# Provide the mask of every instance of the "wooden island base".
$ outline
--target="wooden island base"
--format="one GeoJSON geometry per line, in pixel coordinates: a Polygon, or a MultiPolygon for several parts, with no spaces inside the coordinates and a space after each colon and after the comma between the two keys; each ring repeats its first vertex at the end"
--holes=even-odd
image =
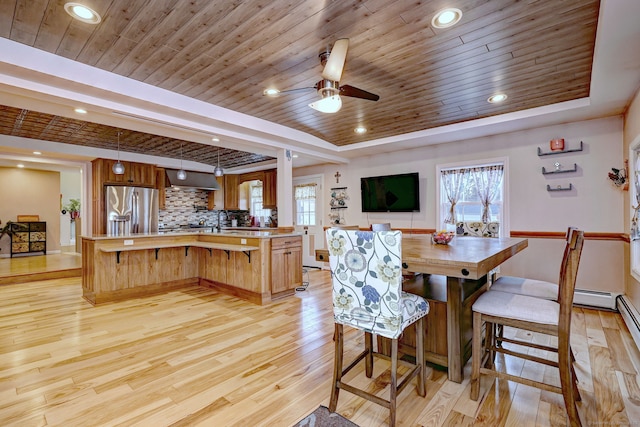
{"type": "Polygon", "coordinates": [[[257,304],[268,304],[275,298],[292,295],[302,281],[301,236],[274,232],[235,232],[231,233],[179,233],[167,235],[154,234],[125,237],[83,237],[83,297],[94,305],[109,302],[144,296],[195,285],[211,287],[257,304]],[[289,267],[284,271],[278,267],[284,263],[289,267]]]}

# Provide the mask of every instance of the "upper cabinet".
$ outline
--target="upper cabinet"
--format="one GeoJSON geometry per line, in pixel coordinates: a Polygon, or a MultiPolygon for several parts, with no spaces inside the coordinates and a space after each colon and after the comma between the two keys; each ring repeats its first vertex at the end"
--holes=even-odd
{"type": "Polygon", "coordinates": [[[239,193],[238,189],[239,181],[239,175],[229,174],[224,175],[224,209],[229,210],[239,210],[239,193]]]}
{"type": "Polygon", "coordinates": [[[231,210],[236,210],[241,209],[239,185],[246,182],[258,180],[262,182],[263,186],[263,208],[273,209],[277,208],[277,169],[272,170],[251,172],[237,175],[230,174],[224,176],[224,209],[231,210]]]}
{"type": "Polygon", "coordinates": [[[219,177],[216,179],[220,187],[218,190],[209,191],[208,196],[208,210],[220,210],[225,209],[224,190],[225,180],[219,177]]]}
{"type": "Polygon", "coordinates": [[[277,172],[274,168],[273,170],[269,170],[264,172],[263,187],[263,207],[266,208],[273,209],[277,208],[277,172]]]}
{"type": "Polygon", "coordinates": [[[124,174],[120,175],[114,174],[112,168],[116,161],[111,159],[97,159],[93,161],[94,178],[100,181],[104,185],[122,185],[146,187],[156,188],[156,166],[154,165],[132,162],[122,162],[125,170],[124,174]]]}

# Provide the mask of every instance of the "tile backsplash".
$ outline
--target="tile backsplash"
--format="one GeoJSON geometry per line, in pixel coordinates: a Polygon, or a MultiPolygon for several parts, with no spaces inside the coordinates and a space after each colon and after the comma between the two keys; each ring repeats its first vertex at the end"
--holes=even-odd
{"type": "Polygon", "coordinates": [[[159,210],[159,228],[175,228],[192,224],[198,224],[202,221],[204,225],[214,227],[218,225],[218,217],[220,220],[220,227],[228,227],[232,225],[232,219],[238,220],[238,226],[250,226],[250,216],[249,211],[241,210],[207,210],[208,193],[204,190],[188,189],[166,188],[166,194],[165,209],[159,210]]]}

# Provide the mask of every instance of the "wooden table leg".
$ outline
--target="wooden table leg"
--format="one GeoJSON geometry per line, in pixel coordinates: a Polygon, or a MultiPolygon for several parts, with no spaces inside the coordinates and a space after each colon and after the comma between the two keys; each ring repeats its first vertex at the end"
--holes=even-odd
{"type": "Polygon", "coordinates": [[[461,383],[463,379],[463,349],[461,329],[462,301],[462,288],[461,279],[453,277],[447,277],[447,326],[448,348],[448,380],[461,383]]]}

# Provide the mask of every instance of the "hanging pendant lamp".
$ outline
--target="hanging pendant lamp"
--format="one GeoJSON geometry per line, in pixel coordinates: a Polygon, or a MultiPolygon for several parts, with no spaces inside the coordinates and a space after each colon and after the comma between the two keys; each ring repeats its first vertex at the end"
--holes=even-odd
{"type": "Polygon", "coordinates": [[[181,142],[180,149],[180,169],[177,173],[177,179],[180,180],[186,180],[187,176],[187,174],[182,165],[183,155],[183,147],[181,142]]]}
{"type": "Polygon", "coordinates": [[[117,132],[117,136],[118,146],[117,144],[118,149],[118,153],[117,162],[113,165],[112,170],[115,175],[123,175],[125,171],[124,165],[120,162],[120,158],[119,157],[120,151],[119,146],[120,142],[119,141],[121,132],[117,132]]]}
{"type": "Polygon", "coordinates": [[[214,170],[214,176],[219,177],[224,175],[224,171],[223,170],[220,166],[220,160],[219,162],[220,152],[220,148],[218,148],[217,153],[218,158],[217,165],[214,170]]]}

